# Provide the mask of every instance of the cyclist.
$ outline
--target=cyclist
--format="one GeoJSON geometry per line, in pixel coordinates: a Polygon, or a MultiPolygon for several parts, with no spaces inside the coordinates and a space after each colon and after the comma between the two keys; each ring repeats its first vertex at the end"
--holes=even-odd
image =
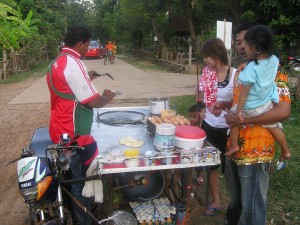
{"type": "Polygon", "coordinates": [[[114,47],[114,46],[111,41],[108,41],[108,44],[106,45],[107,55],[112,55],[114,47]]]}

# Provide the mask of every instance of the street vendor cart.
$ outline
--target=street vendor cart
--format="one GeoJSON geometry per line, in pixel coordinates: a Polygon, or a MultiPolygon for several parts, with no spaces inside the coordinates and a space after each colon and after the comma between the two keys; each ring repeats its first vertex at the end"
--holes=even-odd
{"type": "MultiPolygon", "coordinates": [[[[150,220],[155,224],[175,224],[174,219],[168,223],[163,223],[168,215],[160,215],[160,212],[155,210],[162,205],[158,200],[163,193],[167,198],[167,204],[176,208],[169,214],[174,214],[181,213],[180,224],[190,224],[193,218],[197,213],[199,209],[191,206],[192,180],[192,169],[195,167],[204,167],[208,168],[214,165],[220,164],[220,152],[216,149],[210,146],[202,148],[200,152],[190,151],[188,157],[190,160],[185,161],[183,150],[175,148],[170,154],[164,154],[154,148],[154,135],[147,127],[147,121],[150,116],[150,109],[147,105],[141,107],[122,107],[94,109],[94,120],[91,134],[97,142],[99,153],[96,159],[97,163],[97,172],[109,186],[109,191],[104,193],[104,197],[108,216],[112,215],[113,211],[112,194],[112,186],[116,189],[120,189],[128,198],[139,223],[144,224],[150,220]],[[182,196],[177,196],[176,185],[176,176],[181,169],[188,170],[187,186],[185,187],[186,197],[184,204],[184,212],[177,208],[182,196]],[[126,138],[130,138],[143,143],[137,147],[119,143],[126,138]],[[145,209],[147,204],[155,214],[144,218],[137,209],[145,209]],[[126,157],[123,153],[129,149],[138,149],[138,152],[134,159],[126,157]]],[[[179,214],[174,216],[178,218],[179,214]]]]}

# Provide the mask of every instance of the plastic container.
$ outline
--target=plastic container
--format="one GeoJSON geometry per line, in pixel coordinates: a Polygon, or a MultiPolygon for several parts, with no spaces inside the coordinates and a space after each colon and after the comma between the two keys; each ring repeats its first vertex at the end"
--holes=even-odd
{"type": "Polygon", "coordinates": [[[127,149],[124,151],[125,159],[125,165],[128,167],[138,167],[139,165],[139,156],[140,152],[139,149],[131,148],[133,149],[127,149]]]}
{"type": "Polygon", "coordinates": [[[165,158],[162,158],[160,162],[161,162],[161,165],[171,165],[172,163],[172,156],[171,158],[172,154],[172,151],[163,151],[165,152],[161,152],[161,156],[165,158]]]}
{"type": "Polygon", "coordinates": [[[193,151],[189,149],[184,149],[181,151],[180,158],[180,163],[183,164],[193,163],[193,151]]]}
{"type": "Polygon", "coordinates": [[[156,127],[156,129],[154,141],[154,148],[159,151],[168,151],[166,152],[172,151],[175,147],[175,134],[176,126],[172,124],[161,123],[163,124],[158,124],[156,127]]]}
{"type": "Polygon", "coordinates": [[[202,148],[206,137],[206,134],[204,130],[198,127],[186,125],[181,125],[176,127],[175,136],[175,146],[178,148],[187,149],[202,148]]]}
{"type": "Polygon", "coordinates": [[[152,158],[155,154],[155,152],[150,151],[146,151],[148,152],[145,152],[144,165],[147,166],[151,166],[156,165],[156,159],[151,159],[151,156],[152,158]]]}

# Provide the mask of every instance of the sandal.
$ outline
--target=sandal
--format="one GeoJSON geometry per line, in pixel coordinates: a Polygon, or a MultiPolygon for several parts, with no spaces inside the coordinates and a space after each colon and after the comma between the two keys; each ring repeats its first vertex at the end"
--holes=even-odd
{"type": "Polygon", "coordinates": [[[220,207],[211,207],[211,205],[210,205],[207,210],[207,211],[202,214],[204,214],[208,216],[214,216],[216,212],[220,210],[220,207]]]}
{"type": "Polygon", "coordinates": [[[204,178],[202,176],[198,176],[200,177],[197,177],[197,181],[196,181],[198,185],[200,185],[204,183],[204,178]]]}

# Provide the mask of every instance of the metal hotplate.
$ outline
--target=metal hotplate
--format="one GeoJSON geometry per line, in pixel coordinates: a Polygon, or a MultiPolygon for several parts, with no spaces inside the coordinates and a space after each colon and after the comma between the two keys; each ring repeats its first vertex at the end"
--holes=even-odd
{"type": "Polygon", "coordinates": [[[143,122],[145,119],[145,114],[140,112],[134,111],[107,111],[109,112],[100,113],[102,114],[97,113],[96,121],[102,123],[109,125],[117,125],[117,126],[121,125],[125,125],[130,124],[130,125],[139,124],[143,123],[143,122]]]}

